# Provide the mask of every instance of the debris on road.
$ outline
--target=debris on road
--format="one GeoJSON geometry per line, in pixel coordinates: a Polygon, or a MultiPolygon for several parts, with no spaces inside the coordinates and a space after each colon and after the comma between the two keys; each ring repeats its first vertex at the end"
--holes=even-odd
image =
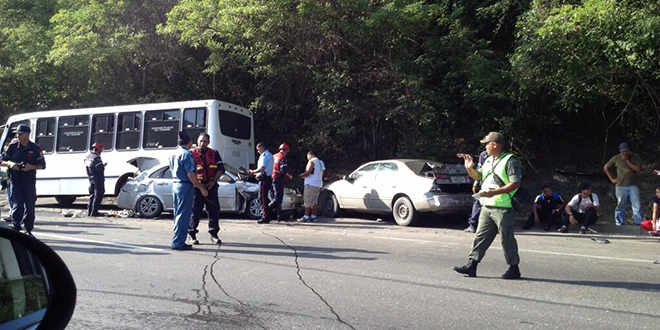
{"type": "Polygon", "coordinates": [[[610,242],[609,240],[602,238],[600,238],[592,237],[591,240],[597,242],[595,243],[604,244],[609,244],[610,242]]]}

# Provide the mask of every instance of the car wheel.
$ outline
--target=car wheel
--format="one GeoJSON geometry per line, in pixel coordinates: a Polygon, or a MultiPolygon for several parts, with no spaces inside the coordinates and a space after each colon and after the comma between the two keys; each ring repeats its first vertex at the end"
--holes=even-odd
{"type": "Polygon", "coordinates": [[[141,217],[146,218],[153,218],[158,217],[161,213],[163,209],[162,204],[159,199],[154,196],[148,196],[144,196],[140,198],[136,204],[136,211],[141,217]]]}
{"type": "Polygon", "coordinates": [[[393,206],[392,213],[393,211],[393,216],[397,224],[401,226],[408,226],[414,223],[417,217],[417,213],[412,203],[408,197],[404,196],[397,198],[393,206]]]}
{"type": "Polygon", "coordinates": [[[60,206],[66,208],[71,207],[77,198],[74,196],[58,196],[54,198],[60,206]]]}
{"type": "Polygon", "coordinates": [[[263,208],[261,200],[258,198],[252,198],[247,201],[246,212],[246,216],[251,219],[261,219],[263,212],[263,208]]]}
{"type": "Polygon", "coordinates": [[[332,218],[337,216],[340,210],[338,202],[335,195],[331,191],[324,190],[322,193],[323,197],[321,199],[321,214],[326,217],[330,217],[332,218]]]}

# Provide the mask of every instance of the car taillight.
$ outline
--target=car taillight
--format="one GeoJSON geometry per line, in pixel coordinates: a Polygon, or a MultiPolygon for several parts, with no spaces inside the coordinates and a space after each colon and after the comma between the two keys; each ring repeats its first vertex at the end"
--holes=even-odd
{"type": "Polygon", "coordinates": [[[449,175],[438,173],[436,173],[435,176],[436,179],[448,179],[449,177],[449,175]]]}

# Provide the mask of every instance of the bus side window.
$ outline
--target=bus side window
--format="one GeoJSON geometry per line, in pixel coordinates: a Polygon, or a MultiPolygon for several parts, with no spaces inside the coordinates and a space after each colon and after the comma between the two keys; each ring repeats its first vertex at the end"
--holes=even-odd
{"type": "Polygon", "coordinates": [[[113,150],[114,121],[114,114],[98,114],[92,116],[92,137],[90,141],[90,148],[92,143],[98,142],[103,144],[105,150],[113,150]]]}
{"type": "Polygon", "coordinates": [[[3,144],[2,151],[3,152],[5,151],[8,146],[15,137],[15,133],[14,132],[17,126],[21,124],[27,125],[30,126],[30,124],[29,120],[24,120],[20,121],[14,122],[8,125],[9,132],[8,133],[3,144]]]}
{"type": "Polygon", "coordinates": [[[87,151],[89,128],[89,115],[79,115],[77,116],[70,116],[60,117],[58,124],[57,152],[82,152],[87,151]]]}
{"type": "Polygon", "coordinates": [[[118,116],[118,124],[117,131],[116,150],[130,150],[139,148],[142,114],[139,112],[131,112],[129,113],[120,113],[118,116]]]}
{"type": "Polygon", "coordinates": [[[184,109],[183,130],[193,139],[193,143],[196,147],[197,138],[201,133],[206,132],[206,108],[201,107],[199,108],[188,108],[184,109]]]}
{"type": "Polygon", "coordinates": [[[143,148],[148,149],[173,148],[177,146],[179,125],[180,121],[180,109],[172,109],[168,110],[145,111],[145,126],[143,138],[143,148]]]}
{"type": "Polygon", "coordinates": [[[50,153],[54,152],[55,146],[55,131],[56,119],[53,117],[49,118],[41,118],[37,119],[37,128],[35,136],[35,143],[46,153],[50,153]]]}

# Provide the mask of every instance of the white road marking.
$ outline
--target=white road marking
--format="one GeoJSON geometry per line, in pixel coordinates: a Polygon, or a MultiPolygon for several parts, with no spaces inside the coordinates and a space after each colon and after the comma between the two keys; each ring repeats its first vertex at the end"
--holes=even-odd
{"type": "Polygon", "coordinates": [[[147,247],[136,245],[119,243],[87,239],[77,238],[68,236],[53,234],[45,233],[41,233],[35,230],[35,235],[38,237],[47,237],[73,241],[82,242],[94,243],[98,244],[114,246],[126,248],[139,249],[153,251],[162,252],[167,250],[156,248],[147,247]]]}
{"type": "MultiPolygon", "coordinates": [[[[616,261],[642,263],[653,263],[654,260],[645,259],[627,258],[581,254],[560,252],[525,249],[519,249],[519,252],[525,252],[550,255],[572,257],[616,261]]],[[[121,243],[78,238],[68,236],[53,234],[34,232],[39,237],[48,237],[66,240],[85,242],[108,245],[126,248],[139,249],[153,251],[164,252],[168,250],[121,243]]],[[[437,241],[419,239],[403,238],[378,236],[366,235],[354,235],[348,234],[352,236],[362,236],[372,238],[390,240],[408,241],[422,243],[441,243],[437,241]]],[[[442,242],[442,244],[449,245],[459,245],[456,243],[442,242]]],[[[502,247],[491,246],[491,249],[502,250],[502,247]]],[[[348,233],[343,233],[341,234],[345,235],[348,233]]]]}

